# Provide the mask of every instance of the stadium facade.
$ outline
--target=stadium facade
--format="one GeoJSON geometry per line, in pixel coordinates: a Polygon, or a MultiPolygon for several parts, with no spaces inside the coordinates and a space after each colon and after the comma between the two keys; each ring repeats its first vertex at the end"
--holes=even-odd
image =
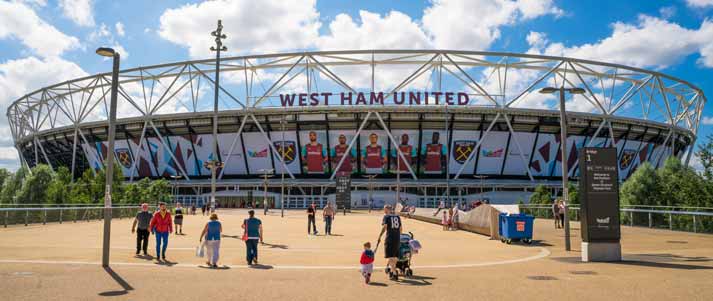
{"type": "MultiPolygon", "coordinates": [[[[510,53],[421,50],[362,50],[358,51],[305,52],[221,58],[218,124],[218,153],[214,155],[212,130],[215,60],[188,61],[122,70],[119,76],[119,105],[115,153],[127,182],[143,178],[171,178],[183,195],[205,195],[210,185],[210,172],[205,163],[216,159],[225,165],[218,173],[218,194],[225,198],[251,194],[266,185],[272,197],[286,190],[293,208],[318,195],[320,201],[333,195],[336,175],[349,175],[358,195],[369,186],[388,199],[397,186],[405,196],[413,196],[422,205],[428,205],[444,195],[463,199],[487,191],[527,191],[540,184],[556,187],[561,183],[559,110],[557,96],[537,93],[543,87],[580,87],[586,94],[567,95],[568,153],[569,175],[573,181],[579,176],[577,150],[585,146],[617,148],[620,181],[625,179],[645,161],[659,167],[671,155],[689,162],[706,99],[702,90],[683,80],[660,73],[627,66],[569,58],[510,53]],[[264,180],[264,170],[274,170],[272,179],[264,180]]],[[[85,169],[100,170],[107,151],[107,113],[111,74],[97,74],[42,88],[15,101],[6,112],[22,164],[30,167],[40,163],[69,167],[77,178],[85,169]]]]}

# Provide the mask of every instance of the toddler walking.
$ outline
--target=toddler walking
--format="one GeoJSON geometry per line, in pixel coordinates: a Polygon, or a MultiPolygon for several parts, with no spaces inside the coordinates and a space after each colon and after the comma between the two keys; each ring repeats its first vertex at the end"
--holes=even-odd
{"type": "Polygon", "coordinates": [[[365,279],[365,284],[369,284],[371,275],[373,271],[374,253],[371,249],[371,245],[369,241],[363,244],[364,250],[362,254],[360,259],[361,269],[362,274],[365,279]]]}

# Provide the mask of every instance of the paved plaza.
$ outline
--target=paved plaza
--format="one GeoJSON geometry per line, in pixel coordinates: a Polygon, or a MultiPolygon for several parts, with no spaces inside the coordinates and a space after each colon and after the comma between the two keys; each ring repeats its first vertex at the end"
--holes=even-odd
{"type": "MultiPolygon", "coordinates": [[[[238,300],[264,298],[292,300],[382,300],[386,298],[397,300],[456,300],[533,299],[563,300],[567,299],[596,300],[708,299],[713,293],[713,236],[640,228],[622,227],[622,247],[625,261],[620,263],[582,263],[579,259],[579,224],[573,222],[573,252],[564,252],[562,231],[553,229],[552,220],[535,220],[535,242],[531,245],[507,245],[484,236],[463,231],[443,231],[439,225],[404,218],[404,231],[411,231],[424,247],[413,259],[414,277],[402,277],[398,282],[390,281],[383,272],[385,262],[381,246],[375,264],[379,269],[372,278],[371,286],[364,284],[358,268],[361,245],[366,241],[376,242],[380,228],[381,214],[361,211],[335,217],[332,236],[307,236],[305,212],[287,210],[284,219],[274,210],[267,216],[257,213],[264,224],[265,245],[259,246],[260,266],[248,267],[245,262],[245,245],[240,239],[242,219],[247,215],[245,210],[219,210],[219,216],[224,228],[219,270],[204,268],[204,260],[195,256],[199,233],[208,217],[199,215],[185,217],[185,235],[171,235],[167,255],[168,263],[159,264],[151,258],[135,257],[135,236],[130,232],[132,219],[113,220],[112,226],[111,269],[101,268],[101,221],[7,227],[0,230],[0,300],[80,300],[110,297],[115,299],[142,300],[165,298],[172,300],[187,300],[207,297],[238,300]]],[[[148,253],[155,255],[155,240],[151,237],[148,253]]]]}

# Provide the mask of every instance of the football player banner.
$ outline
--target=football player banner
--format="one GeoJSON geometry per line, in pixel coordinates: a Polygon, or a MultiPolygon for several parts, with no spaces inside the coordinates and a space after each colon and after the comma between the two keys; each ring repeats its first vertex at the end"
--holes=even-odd
{"type": "Polygon", "coordinates": [[[386,134],[382,131],[365,131],[362,135],[361,144],[362,142],[362,166],[366,174],[382,174],[385,163],[387,162],[386,157],[386,134]]]}
{"type": "Polygon", "coordinates": [[[324,174],[325,172],[328,158],[327,154],[326,139],[326,133],[323,131],[308,131],[305,133],[300,133],[302,148],[300,154],[303,164],[304,171],[308,174],[324,174]]]}
{"type": "Polygon", "coordinates": [[[336,131],[332,130],[330,133],[330,142],[332,146],[330,150],[331,163],[332,169],[335,169],[345,154],[347,157],[339,168],[337,172],[338,175],[347,175],[354,172],[354,166],[356,165],[357,151],[356,142],[347,154],[348,145],[349,141],[354,137],[354,131],[336,131]]]}
{"type": "Polygon", "coordinates": [[[417,150],[413,143],[412,136],[417,140],[418,134],[416,131],[397,131],[393,131],[394,138],[398,140],[399,144],[398,148],[404,156],[405,160],[400,157],[396,148],[392,146],[391,153],[391,163],[393,172],[405,173],[409,173],[409,169],[408,165],[410,165],[413,171],[416,172],[414,164],[416,160],[417,150]]]}
{"type": "Polygon", "coordinates": [[[430,131],[424,130],[423,134],[421,150],[422,164],[422,169],[425,174],[442,174],[445,166],[447,155],[447,147],[441,140],[441,136],[445,140],[445,135],[439,131],[430,131]]]}

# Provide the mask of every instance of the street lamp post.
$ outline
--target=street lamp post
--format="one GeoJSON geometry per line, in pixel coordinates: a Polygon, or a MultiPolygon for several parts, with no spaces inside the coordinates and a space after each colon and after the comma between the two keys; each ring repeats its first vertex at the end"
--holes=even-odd
{"type": "Polygon", "coordinates": [[[110,106],[109,109],[108,149],[107,153],[105,174],[106,182],[104,201],[104,228],[102,254],[102,267],[109,267],[110,243],[110,239],[112,212],[112,204],[111,195],[113,179],[114,148],[115,140],[115,129],[118,85],[118,78],[120,63],[120,54],[111,48],[102,48],[97,48],[96,53],[101,56],[114,58],[113,59],[110,106]]]}
{"type": "Polygon", "coordinates": [[[372,194],[373,189],[372,182],[373,178],[374,178],[378,175],[374,174],[367,174],[363,176],[367,178],[368,178],[368,190],[369,188],[368,196],[369,214],[371,211],[373,203],[372,194]]]}
{"type": "Polygon", "coordinates": [[[264,190],[263,199],[264,215],[266,215],[268,211],[267,189],[268,178],[272,176],[274,170],[270,169],[262,169],[258,171],[262,173],[263,173],[263,182],[264,190]]]}
{"type": "Polygon", "coordinates": [[[174,199],[174,203],[177,203],[178,189],[178,179],[182,177],[183,176],[179,175],[175,174],[177,175],[173,175],[169,176],[174,180],[173,190],[174,199]]]}
{"type": "MultiPolygon", "coordinates": [[[[285,175],[284,168],[281,173],[281,192],[280,196],[281,202],[281,217],[284,217],[284,201],[285,203],[284,194],[285,189],[284,185],[285,175]]],[[[284,158],[285,136],[285,126],[286,122],[285,115],[283,115],[281,121],[282,139],[281,152],[282,160],[284,163],[284,158]]]]}
{"type": "Polygon", "coordinates": [[[214,97],[213,120],[213,128],[212,132],[213,140],[213,157],[211,161],[213,168],[211,168],[211,208],[215,208],[216,178],[216,171],[217,173],[216,163],[218,159],[218,141],[217,137],[218,125],[218,107],[219,95],[220,55],[221,51],[227,51],[227,47],[223,46],[222,39],[226,39],[226,35],[222,33],[223,26],[222,25],[222,20],[218,20],[217,29],[210,34],[215,37],[216,46],[209,49],[216,52],[215,76],[214,97]]]}
{"type": "Polygon", "coordinates": [[[538,92],[545,94],[551,94],[559,91],[559,102],[561,135],[560,139],[561,151],[562,179],[562,190],[565,214],[564,217],[565,243],[566,252],[571,250],[570,235],[570,229],[568,211],[569,202],[568,189],[568,171],[569,169],[567,161],[567,126],[565,104],[565,92],[572,94],[584,94],[585,90],[581,88],[565,88],[562,86],[558,88],[550,87],[543,88],[538,92]]]}

